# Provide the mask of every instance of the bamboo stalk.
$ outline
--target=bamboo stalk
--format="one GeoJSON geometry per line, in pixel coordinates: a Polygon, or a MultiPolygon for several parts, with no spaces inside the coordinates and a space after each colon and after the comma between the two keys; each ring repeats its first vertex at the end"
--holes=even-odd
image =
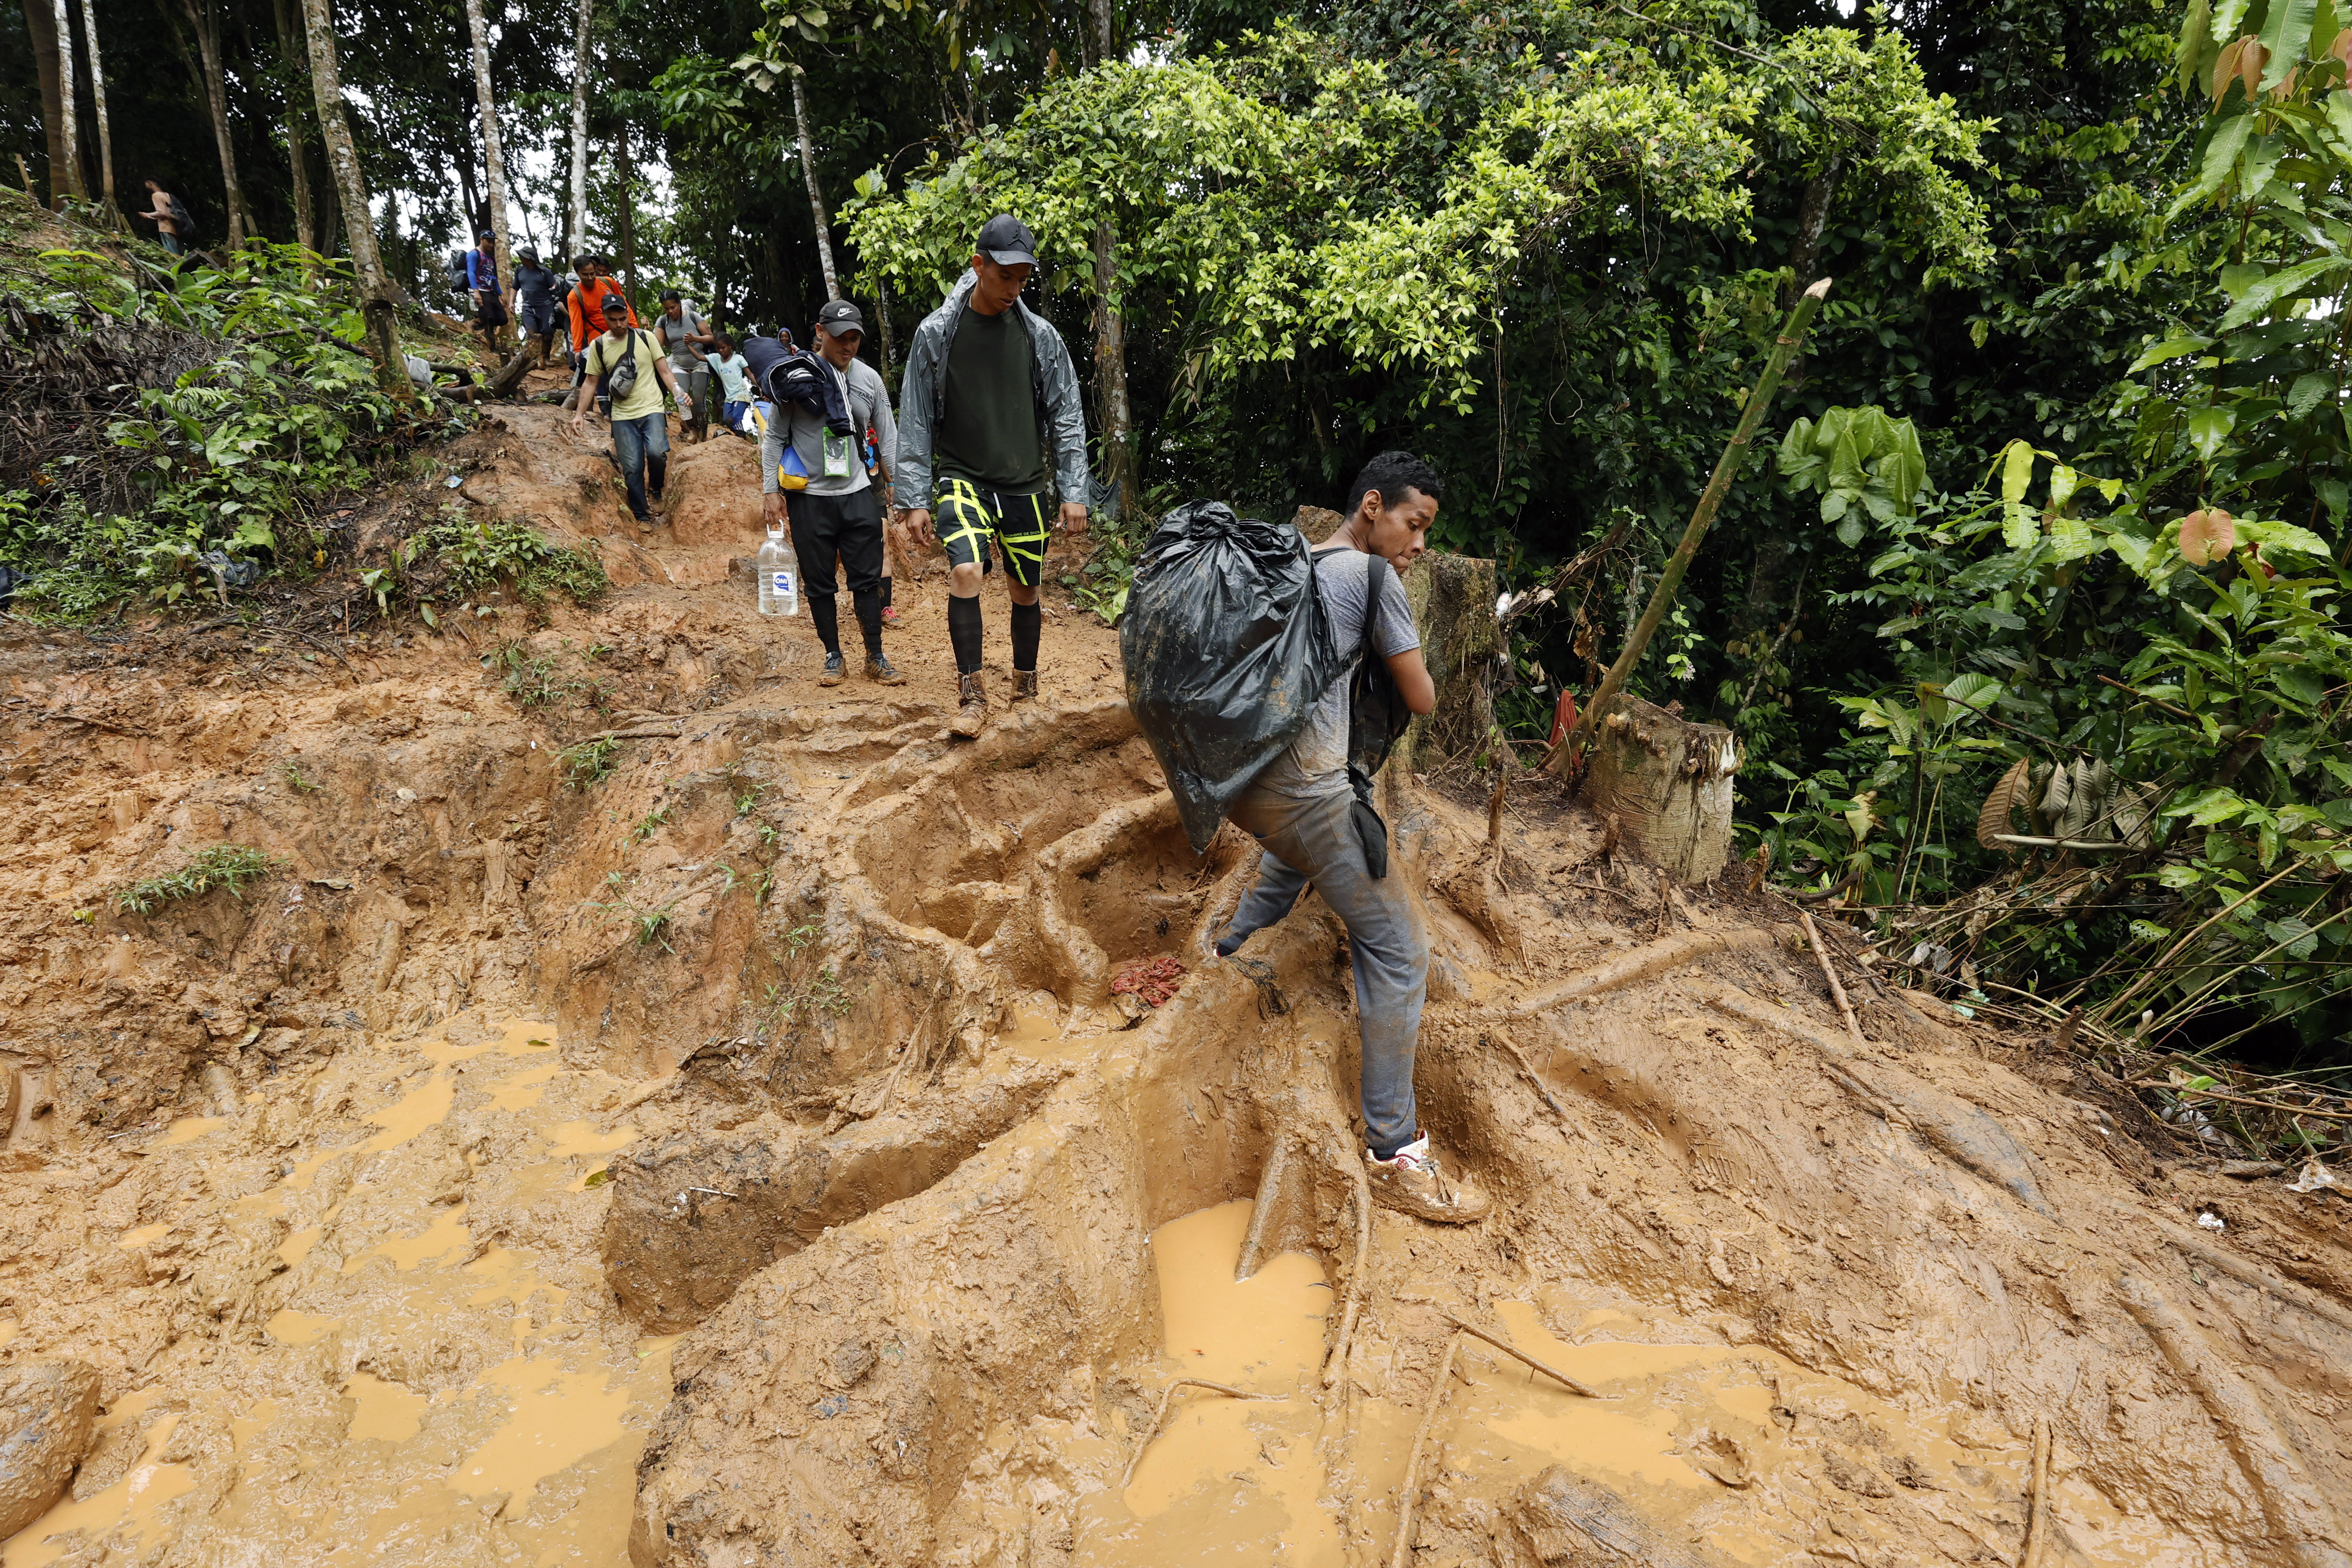
{"type": "Polygon", "coordinates": [[[1809,911],[1799,910],[1799,917],[1847,1031],[1854,1043],[1865,1047],[1869,1044],[1859,1025],[1851,1002],[1835,972],[1822,937],[1809,911]]]}
{"type": "Polygon", "coordinates": [[[1404,1481],[1399,1496],[1399,1518],[1391,1556],[1391,1568],[1404,1568],[1411,1555],[1422,1456],[1428,1437],[1448,1392],[1454,1358],[1467,1330],[1458,1325],[1455,1332],[1450,1337],[1430,1394],[1427,1408],[1416,1429],[1404,1481]]]}
{"type": "Polygon", "coordinates": [[[1752,434],[1769,405],[1788,363],[1829,289],[1831,280],[1823,277],[1808,287],[1785,321],[1731,438],[1710,478],[1643,615],[1573,730],[1545,756],[1542,767],[1557,772],[1563,758],[1580,757],[1599,716],[1622,689],[1674,600],[1689,564],[1745,459],[1752,434]]]}
{"type": "Polygon", "coordinates": [[[1140,1458],[1159,1432],[1171,1401],[1178,1389],[1188,1386],[1202,1387],[1230,1397],[1253,1401],[1274,1401],[1286,1397],[1279,1394],[1249,1392],[1204,1379],[1181,1377],[1171,1382],[1164,1392],[1155,1414],[1122,1477],[1121,1489],[1129,1485],[1140,1458]]]}
{"type": "Polygon", "coordinates": [[[1585,1397],[1602,1398],[1598,1393],[1496,1336],[1477,1328],[1449,1312],[1440,1313],[1457,1329],[1509,1355],[1533,1369],[1548,1375],[1575,1394],[1585,1397]]]}

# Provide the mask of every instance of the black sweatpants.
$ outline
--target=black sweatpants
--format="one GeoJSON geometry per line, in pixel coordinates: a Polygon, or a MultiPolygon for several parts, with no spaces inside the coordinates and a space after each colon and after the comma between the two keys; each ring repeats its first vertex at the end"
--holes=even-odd
{"type": "Polygon", "coordinates": [[[870,485],[846,495],[817,495],[805,490],[785,492],[788,519],[814,627],[827,651],[838,651],[837,572],[845,574],[867,656],[882,657],[880,585],[886,561],[882,513],[877,490],[870,485]]]}

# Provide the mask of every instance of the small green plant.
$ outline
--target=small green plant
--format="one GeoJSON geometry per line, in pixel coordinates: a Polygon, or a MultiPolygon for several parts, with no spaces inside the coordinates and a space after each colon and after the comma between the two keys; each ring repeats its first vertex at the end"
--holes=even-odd
{"type": "Polygon", "coordinates": [[[740,781],[733,798],[735,815],[740,816],[748,814],[757,807],[765,788],[763,784],[751,781],[740,781]]]}
{"type": "Polygon", "coordinates": [[[166,905],[223,889],[240,899],[243,887],[269,874],[280,862],[262,851],[247,847],[215,846],[199,852],[181,869],[131,882],[115,891],[112,900],[120,912],[145,916],[166,905]]]}
{"type": "Polygon", "coordinates": [[[590,604],[611,586],[604,566],[593,555],[551,543],[529,524],[503,520],[475,520],[456,505],[443,507],[441,520],[413,533],[402,548],[410,562],[430,555],[446,570],[450,587],[461,594],[501,586],[529,605],[541,606],[551,592],[562,592],[580,604],[590,604]]]}
{"type": "Polygon", "coordinates": [[[772,850],[782,836],[782,830],[773,824],[764,821],[757,825],[756,833],[762,849],[772,850]]]}
{"type": "Polygon", "coordinates": [[[318,793],[322,786],[308,778],[301,773],[297,763],[290,761],[284,764],[282,771],[287,784],[298,794],[318,793]]]}
{"type": "Polygon", "coordinates": [[[609,777],[614,770],[614,758],[620,748],[620,742],[609,736],[602,736],[570,746],[558,753],[557,760],[564,784],[574,789],[583,791],[609,777]]]}
{"type": "Polygon", "coordinates": [[[647,813],[632,827],[630,837],[634,842],[644,843],[671,820],[673,808],[667,805],[647,813]]]}

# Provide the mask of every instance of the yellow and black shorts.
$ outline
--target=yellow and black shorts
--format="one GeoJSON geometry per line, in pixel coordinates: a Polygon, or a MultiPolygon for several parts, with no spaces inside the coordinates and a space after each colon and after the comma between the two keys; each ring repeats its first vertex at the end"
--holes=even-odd
{"type": "Polygon", "coordinates": [[[1045,494],[1022,495],[982,489],[963,479],[948,477],[940,481],[935,500],[935,532],[951,564],[978,563],[984,573],[992,569],[988,537],[993,535],[1012,582],[1027,588],[1038,585],[1052,530],[1045,494]]]}

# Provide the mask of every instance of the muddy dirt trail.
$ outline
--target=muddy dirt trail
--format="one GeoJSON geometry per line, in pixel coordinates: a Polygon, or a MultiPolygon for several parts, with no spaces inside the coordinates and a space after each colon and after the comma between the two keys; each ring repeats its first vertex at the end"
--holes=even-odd
{"type": "MultiPolygon", "coordinates": [[[[600,553],[618,587],[593,611],[486,602],[424,627],[286,637],[202,623],[83,637],[0,631],[11,850],[0,871],[5,940],[0,1289],[0,1506],[30,1464],[79,1461],[65,1495],[0,1545],[5,1563],[761,1564],[2018,1564],[2342,1565],[2352,1562],[2352,1268],[2341,1197],[2235,1183],[2085,1061],[1982,1029],[1838,956],[1864,1039],[1849,1034],[1787,907],[1721,885],[1665,893],[1570,805],[1517,797],[1492,842],[1485,812],[1402,777],[1386,782],[1398,856],[1435,951],[1418,1074],[1424,1120],[1496,1206],[1480,1227],[1441,1230],[1369,1205],[1352,1117],[1355,1035],[1342,930],[1313,899],[1226,963],[1202,963],[1200,941],[1247,884],[1255,853],[1232,830],[1195,858],[1121,700],[1115,635],[1049,594],[1043,698],[956,742],[940,575],[898,583],[900,687],[821,687],[808,621],[758,622],[740,565],[759,541],[753,459],[731,438],[678,450],[667,526],[630,526],[597,444],[516,406],[351,520],[364,539],[446,503],[522,518],[600,553]],[[278,858],[262,880],[125,915],[110,893],[225,844],[278,858]],[[1151,965],[1175,988],[1152,1007],[1133,977],[1151,965]]],[[[1002,592],[990,588],[992,684],[1005,689],[1002,592]]]]}

